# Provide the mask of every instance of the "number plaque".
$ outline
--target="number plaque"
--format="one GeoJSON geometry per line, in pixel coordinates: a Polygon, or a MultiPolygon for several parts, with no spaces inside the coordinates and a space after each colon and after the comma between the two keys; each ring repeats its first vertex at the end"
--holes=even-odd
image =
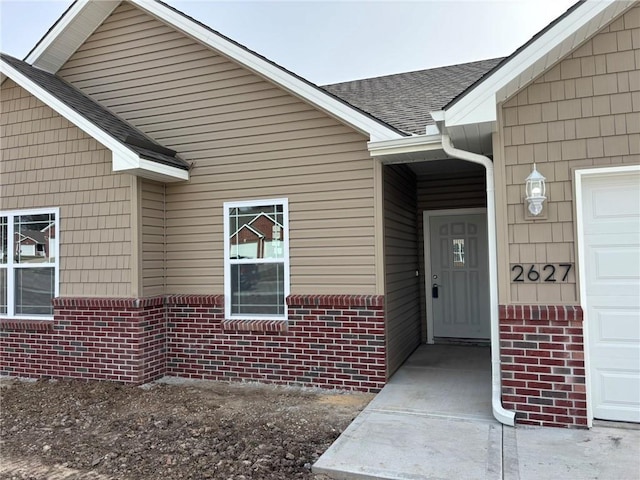
{"type": "Polygon", "coordinates": [[[566,283],[570,281],[570,274],[573,268],[573,264],[569,263],[552,264],[511,264],[511,282],[516,283],[535,283],[539,282],[546,283],[566,283]]]}

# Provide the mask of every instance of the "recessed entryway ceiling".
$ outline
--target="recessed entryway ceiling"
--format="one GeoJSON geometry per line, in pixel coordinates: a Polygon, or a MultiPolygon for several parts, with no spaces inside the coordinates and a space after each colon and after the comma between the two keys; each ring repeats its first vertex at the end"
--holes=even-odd
{"type": "Polygon", "coordinates": [[[442,160],[438,160],[412,163],[407,164],[416,175],[430,175],[458,173],[464,174],[484,172],[484,166],[461,160],[453,159],[446,159],[442,160]]]}

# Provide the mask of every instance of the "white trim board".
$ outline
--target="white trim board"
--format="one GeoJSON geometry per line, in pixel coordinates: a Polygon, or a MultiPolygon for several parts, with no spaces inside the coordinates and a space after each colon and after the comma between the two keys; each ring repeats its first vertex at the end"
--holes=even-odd
{"type": "Polygon", "coordinates": [[[484,78],[474,87],[466,92],[445,109],[445,123],[447,127],[496,121],[496,104],[509,98],[552,67],[589,38],[635,3],[633,0],[587,0],[520,51],[510,56],[503,65],[484,78]]]}
{"type": "MultiPolygon", "coordinates": [[[[387,140],[401,138],[405,136],[395,129],[347,104],[316,86],[291,73],[223,36],[209,29],[161,3],[154,0],[128,0],[131,4],[228,58],[362,133],[369,135],[370,140],[387,140]]],[[[102,1],[81,0],[64,14],[57,25],[44,37],[39,45],[27,58],[27,62],[54,73],[63,65],[88,37],[104,20],[120,2],[108,1],[104,6],[102,1]],[[79,35],[77,29],[83,31],[79,35]]]]}
{"type": "Polygon", "coordinates": [[[290,263],[289,240],[289,198],[277,198],[273,199],[261,199],[223,202],[223,251],[224,297],[225,319],[254,320],[288,320],[288,308],[286,300],[290,293],[290,263]],[[239,314],[231,315],[231,282],[230,239],[232,237],[230,229],[229,213],[232,208],[266,206],[277,205],[282,205],[284,238],[283,243],[284,255],[283,259],[256,259],[236,260],[234,264],[283,263],[284,267],[284,315],[267,315],[239,314]]]}
{"type": "Polygon", "coordinates": [[[140,157],[136,152],[98,126],[93,123],[23,74],[5,61],[0,61],[0,73],[13,80],[18,85],[23,88],[87,134],[103,145],[112,152],[112,168],[114,172],[130,173],[161,181],[177,181],[189,179],[189,171],[151,161],[140,157]]]}
{"type": "MultiPolygon", "coordinates": [[[[430,237],[430,218],[438,216],[452,216],[461,215],[482,214],[486,214],[488,210],[484,207],[476,208],[449,209],[429,210],[423,210],[423,235],[424,255],[425,277],[425,292],[426,304],[427,326],[427,344],[434,344],[433,326],[433,303],[431,293],[432,279],[432,275],[430,251],[431,246],[430,237]]],[[[489,299],[486,300],[489,304],[489,299]]]]}
{"type": "Polygon", "coordinates": [[[586,289],[585,261],[584,242],[584,220],[583,211],[584,207],[583,190],[583,179],[587,177],[600,177],[624,175],[630,172],[640,172],[640,165],[627,165],[623,166],[577,169],[574,172],[574,188],[576,228],[577,270],[579,289],[580,303],[583,313],[583,336],[587,414],[587,427],[592,428],[594,419],[591,392],[591,388],[590,361],[591,361],[588,347],[590,338],[588,308],[589,304],[586,289]]]}
{"type": "MultiPolygon", "coordinates": [[[[47,214],[55,214],[55,238],[56,238],[54,255],[55,261],[53,266],[54,270],[54,298],[59,297],[60,273],[60,247],[62,235],[60,225],[60,207],[47,207],[45,208],[38,208],[18,210],[8,210],[0,211],[0,216],[12,216],[11,220],[7,222],[7,249],[13,250],[14,228],[14,220],[16,216],[47,214]]],[[[15,279],[13,274],[16,268],[14,260],[15,254],[7,256],[7,263],[5,267],[7,274],[6,282],[7,292],[7,314],[0,314],[0,318],[5,319],[34,320],[51,320],[55,317],[52,315],[39,315],[31,314],[15,315],[15,279]],[[11,316],[9,312],[14,313],[11,316]]],[[[26,268],[51,268],[49,264],[33,264],[26,268]]]]}

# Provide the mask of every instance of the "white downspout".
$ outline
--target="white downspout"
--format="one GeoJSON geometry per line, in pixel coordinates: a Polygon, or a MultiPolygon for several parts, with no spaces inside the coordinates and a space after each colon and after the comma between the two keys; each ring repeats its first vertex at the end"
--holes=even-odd
{"type": "Polygon", "coordinates": [[[498,293],[497,262],[496,223],[493,162],[488,157],[478,154],[458,149],[454,147],[448,135],[442,134],[442,149],[451,157],[483,165],[486,171],[487,216],[488,234],[488,253],[490,286],[489,290],[490,302],[491,344],[492,376],[492,408],[494,417],[504,425],[515,426],[515,412],[507,410],[502,406],[501,397],[501,378],[500,355],[499,326],[498,293]]]}

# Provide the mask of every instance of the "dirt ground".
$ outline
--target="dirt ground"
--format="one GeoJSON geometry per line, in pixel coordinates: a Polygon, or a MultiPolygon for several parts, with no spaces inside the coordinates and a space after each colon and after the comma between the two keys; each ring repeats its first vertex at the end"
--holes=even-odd
{"type": "Polygon", "coordinates": [[[367,394],[343,394],[317,390],[249,384],[232,384],[213,382],[185,382],[155,383],[139,387],[106,382],[54,381],[29,382],[3,379],[0,383],[0,479],[33,480],[87,479],[91,480],[180,479],[318,479],[327,478],[311,473],[311,466],[374,396],[367,394]]]}

